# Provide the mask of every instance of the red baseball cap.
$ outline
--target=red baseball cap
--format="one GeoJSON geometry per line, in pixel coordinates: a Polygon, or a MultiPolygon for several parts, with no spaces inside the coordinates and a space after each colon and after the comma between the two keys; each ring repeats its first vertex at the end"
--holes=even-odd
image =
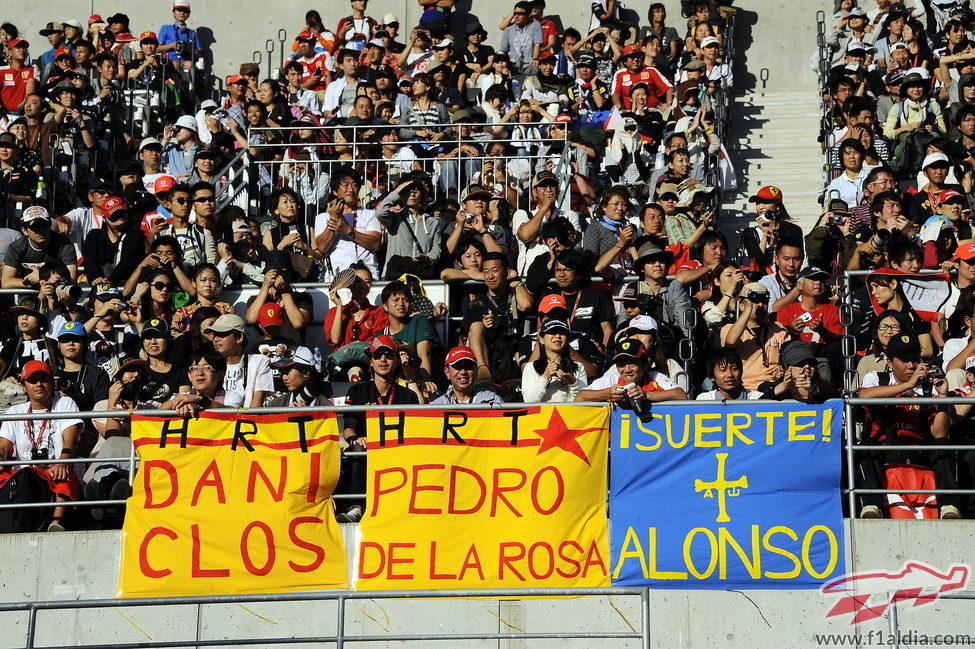
{"type": "Polygon", "coordinates": [[[87,23],[89,27],[93,24],[97,23],[101,23],[106,22],[102,18],[100,14],[93,14],[88,17],[87,23]]]}
{"type": "Polygon", "coordinates": [[[280,326],[284,326],[284,315],[282,307],[278,303],[272,302],[267,302],[261,309],[257,319],[258,323],[261,327],[265,327],[275,325],[280,326]]]}
{"type": "Polygon", "coordinates": [[[559,123],[571,123],[572,121],[571,116],[565,113],[561,113],[555,117],[554,122],[559,123]]]}
{"type": "Polygon", "coordinates": [[[623,48],[623,56],[624,58],[632,54],[643,53],[642,46],[636,43],[628,45],[623,48]]]}
{"type": "Polygon", "coordinates": [[[391,336],[387,335],[380,335],[375,337],[369,347],[369,353],[372,354],[381,349],[385,348],[394,351],[398,351],[399,347],[391,336]]]}
{"type": "Polygon", "coordinates": [[[450,350],[445,359],[445,364],[452,366],[465,361],[473,362],[476,366],[477,358],[474,352],[470,347],[462,346],[458,346],[450,350]]]}
{"type": "Polygon", "coordinates": [[[782,192],[778,187],[772,186],[764,186],[754,195],[749,198],[749,203],[762,202],[780,201],[784,198],[782,192]]]}
{"type": "Polygon", "coordinates": [[[27,49],[30,47],[29,42],[23,39],[14,39],[8,43],[8,50],[17,47],[21,47],[27,49]]]}
{"type": "Polygon", "coordinates": [[[158,38],[156,33],[152,31],[146,31],[139,34],[139,42],[150,40],[156,41],[158,44],[158,38]]]}
{"type": "Polygon", "coordinates": [[[26,380],[35,374],[40,373],[45,373],[50,376],[54,375],[48,363],[36,360],[32,360],[24,365],[21,375],[21,380],[26,380]]]}
{"type": "Polygon", "coordinates": [[[62,47],[55,51],[54,59],[56,60],[63,57],[68,57],[73,59],[74,57],[72,53],[68,48],[62,47]]]}
{"type": "Polygon", "coordinates": [[[155,194],[168,191],[176,184],[175,177],[164,175],[158,178],[154,181],[153,192],[155,194]]]}
{"type": "Polygon", "coordinates": [[[111,220],[113,215],[121,211],[126,211],[128,207],[125,201],[118,197],[113,196],[106,198],[101,207],[102,212],[107,219],[111,220]]]}
{"type": "Polygon", "coordinates": [[[131,42],[138,40],[135,36],[128,32],[121,32],[116,34],[115,35],[115,40],[120,43],[131,42]]]}
{"type": "Polygon", "coordinates": [[[235,75],[230,75],[227,79],[227,84],[239,83],[242,82],[246,83],[249,81],[243,75],[237,74],[233,74],[235,75]]]}
{"type": "Polygon", "coordinates": [[[968,242],[963,244],[959,245],[951,259],[954,260],[958,260],[962,259],[966,261],[975,258],[975,242],[968,242]]]}
{"type": "Polygon", "coordinates": [[[965,205],[968,202],[965,196],[956,190],[948,188],[942,191],[937,196],[937,200],[939,206],[947,202],[951,199],[960,199],[965,205]]]}
{"type": "Polygon", "coordinates": [[[539,62],[545,61],[549,59],[556,59],[557,55],[550,51],[546,51],[541,54],[538,58],[539,62]]]}
{"type": "Polygon", "coordinates": [[[315,35],[311,31],[307,30],[303,30],[295,37],[295,41],[313,41],[317,40],[315,35]]]}
{"type": "Polygon", "coordinates": [[[561,294],[549,294],[541,299],[539,303],[538,310],[539,314],[546,314],[555,308],[559,308],[567,310],[567,305],[564,298],[561,294]]]}

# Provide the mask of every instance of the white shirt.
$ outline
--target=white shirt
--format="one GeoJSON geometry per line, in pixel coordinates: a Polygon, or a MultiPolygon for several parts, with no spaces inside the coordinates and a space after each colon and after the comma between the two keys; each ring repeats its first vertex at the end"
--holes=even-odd
{"type": "Polygon", "coordinates": [[[862,186],[865,177],[869,174],[869,170],[865,164],[856,178],[850,178],[845,171],[830,182],[825,193],[829,199],[835,189],[839,194],[839,198],[851,206],[859,205],[863,197],[862,186]]]}
{"type": "Polygon", "coordinates": [[[966,347],[969,342],[969,336],[954,338],[945,341],[942,354],[943,358],[943,363],[942,368],[946,373],[948,370],[948,364],[966,347]]]}
{"type": "MultiPolygon", "coordinates": [[[[357,261],[361,261],[367,266],[374,277],[380,277],[375,254],[357,243],[346,236],[336,235],[330,250],[325,252],[327,273],[319,280],[325,282],[331,281],[335,274],[348,267],[357,261]]],[[[357,233],[382,232],[382,227],[373,210],[364,209],[360,208],[354,212],[350,212],[343,215],[347,223],[354,228],[357,233]]],[[[324,212],[317,215],[315,221],[315,234],[316,238],[326,230],[330,213],[324,212]]]]}
{"type": "Polygon", "coordinates": [[[71,223],[71,231],[67,236],[74,245],[76,250],[77,255],[80,259],[82,255],[82,245],[87,235],[91,230],[101,228],[103,221],[103,217],[95,214],[92,208],[79,207],[68,212],[65,217],[69,219],[71,223]]]}
{"type": "Polygon", "coordinates": [[[527,363],[524,368],[521,387],[523,398],[526,403],[539,402],[549,402],[558,403],[573,402],[577,394],[587,387],[587,377],[584,367],[579,363],[575,363],[575,382],[571,385],[564,384],[554,376],[547,379],[542,378],[536,371],[533,363],[527,363]]]}
{"type": "Polygon", "coordinates": [[[233,365],[228,363],[223,385],[228,404],[233,403],[242,403],[246,407],[250,407],[254,393],[258,391],[269,393],[274,392],[273,377],[270,365],[270,358],[261,354],[246,354],[247,364],[247,374],[246,381],[242,381],[244,361],[233,365]]]}
{"type": "MultiPolygon", "coordinates": [[[[540,240],[541,228],[553,215],[546,216],[539,230],[539,234],[536,240],[527,244],[517,237],[518,229],[525,223],[531,220],[533,214],[523,209],[518,209],[512,217],[512,231],[517,241],[518,251],[517,271],[519,275],[525,276],[532,262],[538,257],[548,253],[548,248],[540,240]]],[[[566,211],[559,211],[554,215],[565,217],[579,233],[583,233],[578,213],[570,210],[566,211]]]]}
{"type": "MultiPolygon", "coordinates": [[[[701,393],[696,398],[696,400],[707,401],[720,401],[726,399],[726,398],[718,389],[701,393]]],[[[760,399],[764,396],[761,392],[756,391],[744,390],[741,395],[740,399],[746,399],[750,400],[755,399],[760,399]]]]}
{"type": "MultiPolygon", "coordinates": [[[[593,382],[588,388],[591,390],[601,390],[619,385],[620,377],[618,370],[614,365],[601,377],[593,382]]],[[[654,370],[650,370],[646,373],[650,380],[656,382],[663,392],[680,387],[666,375],[654,370]]]]}
{"type": "MultiPolygon", "coordinates": [[[[28,433],[29,429],[37,442],[37,448],[48,448],[48,458],[55,459],[59,457],[64,447],[63,432],[70,427],[83,424],[82,419],[60,419],[45,421],[35,420],[29,424],[26,420],[5,421],[0,424],[0,438],[6,439],[14,445],[13,459],[30,460],[32,445],[28,433]]],[[[77,405],[71,398],[53,396],[51,412],[79,412],[77,405]]],[[[7,409],[6,414],[28,413],[30,406],[30,402],[14,405],[7,409]]]]}

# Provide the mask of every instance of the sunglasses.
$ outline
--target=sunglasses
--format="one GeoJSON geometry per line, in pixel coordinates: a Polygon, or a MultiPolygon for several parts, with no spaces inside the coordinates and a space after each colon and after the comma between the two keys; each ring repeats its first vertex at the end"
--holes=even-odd
{"type": "Polygon", "coordinates": [[[190,203],[191,201],[189,198],[181,197],[177,198],[170,199],[174,202],[181,205],[185,205],[190,203]]]}
{"type": "Polygon", "coordinates": [[[212,196],[206,196],[200,197],[193,199],[193,203],[211,203],[215,202],[215,197],[211,195],[212,196]]]}
{"type": "Polygon", "coordinates": [[[155,289],[159,291],[168,290],[166,291],[172,290],[172,284],[164,282],[153,282],[150,286],[155,289]]]}
{"type": "Polygon", "coordinates": [[[24,227],[35,232],[42,232],[50,230],[51,224],[47,221],[30,221],[32,222],[24,223],[24,227]]]}
{"type": "Polygon", "coordinates": [[[522,11],[513,12],[514,17],[515,16],[519,16],[526,15],[526,12],[522,11]]]}
{"type": "Polygon", "coordinates": [[[232,330],[224,332],[213,331],[210,333],[216,338],[222,338],[234,335],[240,333],[232,330]]]}
{"type": "Polygon", "coordinates": [[[40,383],[51,383],[53,379],[50,375],[46,374],[36,374],[24,379],[25,383],[35,384],[40,383]]]}
{"type": "Polygon", "coordinates": [[[379,350],[371,354],[371,357],[376,360],[379,360],[385,358],[390,359],[394,359],[398,357],[398,353],[392,350],[384,349],[383,350],[379,350]]]}

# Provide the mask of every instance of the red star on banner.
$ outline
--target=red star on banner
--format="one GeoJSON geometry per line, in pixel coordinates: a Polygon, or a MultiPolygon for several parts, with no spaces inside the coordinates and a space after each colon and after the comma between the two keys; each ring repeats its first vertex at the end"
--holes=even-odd
{"type": "Polygon", "coordinates": [[[543,429],[538,429],[533,432],[543,439],[538,450],[537,455],[556,447],[573,454],[590,466],[590,462],[585,452],[577,440],[582,435],[599,429],[598,427],[578,430],[569,428],[565,423],[558,409],[554,407],[547,427],[543,429]]]}

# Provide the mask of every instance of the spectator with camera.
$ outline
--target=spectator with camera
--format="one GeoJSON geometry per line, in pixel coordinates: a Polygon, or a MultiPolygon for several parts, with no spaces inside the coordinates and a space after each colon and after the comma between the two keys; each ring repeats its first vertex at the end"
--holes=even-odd
{"type": "Polygon", "coordinates": [[[105,281],[92,283],[93,300],[92,315],[85,323],[85,328],[89,335],[88,342],[88,362],[109,371],[113,362],[124,355],[124,331],[116,326],[120,323],[120,313],[132,309],[131,305],[124,300],[122,292],[105,281]]]}
{"type": "Polygon", "coordinates": [[[78,259],[74,247],[68,239],[52,230],[52,220],[47,210],[40,206],[30,206],[23,211],[20,221],[20,231],[24,236],[11,242],[5,252],[2,273],[2,287],[36,289],[40,287],[39,269],[47,262],[61,262],[68,268],[72,280],[77,280],[77,265],[78,259]]]}
{"type": "Polygon", "coordinates": [[[230,226],[231,242],[218,241],[217,249],[220,260],[217,267],[223,280],[224,286],[244,284],[245,283],[256,286],[262,285],[265,279],[261,257],[261,252],[255,245],[255,238],[251,224],[245,220],[234,220],[230,226]]]}
{"type": "Polygon", "coordinates": [[[174,0],[172,10],[174,22],[160,27],[158,34],[159,45],[157,51],[183,70],[192,70],[194,64],[204,53],[196,30],[190,29],[186,24],[191,12],[190,2],[186,0],[174,0]]]}
{"type": "Polygon", "coordinates": [[[645,309],[641,309],[642,312],[655,318],[657,322],[665,324],[675,336],[675,342],[682,338],[693,339],[692,326],[689,316],[692,305],[686,288],[679,281],[667,279],[667,271],[673,260],[672,253],[661,249],[655,241],[650,240],[641,245],[637,257],[633,263],[634,270],[644,283],[643,291],[648,295],[645,309]]]}
{"type": "Polygon", "coordinates": [[[805,247],[808,264],[832,271],[845,267],[844,260],[851,258],[857,243],[851,232],[852,226],[848,202],[837,198],[830,198],[824,205],[823,211],[815,227],[805,236],[805,247]]]}
{"type": "Polygon", "coordinates": [[[587,386],[588,381],[585,367],[572,359],[572,349],[569,343],[569,327],[563,320],[549,319],[542,324],[538,336],[540,354],[538,358],[524,366],[521,387],[523,399],[527,402],[573,402],[577,393],[587,386]]]}
{"type": "Polygon", "coordinates": [[[525,278],[526,287],[532,294],[537,295],[549,284],[553,282],[555,278],[554,270],[557,259],[562,252],[574,248],[579,241],[581,236],[580,231],[574,227],[568,219],[560,216],[548,220],[543,223],[537,236],[540,243],[530,244],[529,250],[542,251],[534,256],[533,260],[524,272],[519,274],[525,278]]]}
{"type": "MultiPolygon", "coordinates": [[[[907,334],[902,334],[891,339],[887,346],[888,370],[866,374],[857,396],[863,398],[886,398],[895,401],[889,405],[868,407],[862,445],[917,445],[921,447],[934,447],[949,443],[950,412],[948,406],[926,405],[896,406],[896,397],[943,397],[948,395],[948,385],[940,369],[922,362],[922,348],[918,339],[907,334]]],[[[955,487],[955,461],[952,453],[940,452],[936,448],[926,453],[905,452],[891,453],[857,453],[860,470],[860,487],[878,489],[887,487],[891,476],[884,465],[905,463],[921,470],[928,468],[933,472],[934,484],[929,488],[950,489],[955,487]]],[[[882,496],[862,496],[861,518],[881,518],[882,496]]],[[[960,518],[952,496],[939,496],[940,518],[960,518]]],[[[928,499],[927,495],[918,497],[924,501],[928,499]]]]}
{"type": "Polygon", "coordinates": [[[181,182],[187,182],[194,169],[195,153],[204,146],[198,135],[198,125],[196,119],[191,115],[182,115],[173,124],[167,125],[163,131],[162,147],[163,167],[166,172],[181,182]]]}
{"type": "Polygon", "coordinates": [[[782,348],[780,357],[783,373],[781,380],[768,381],[758,386],[758,391],[764,394],[766,398],[799,401],[803,403],[817,404],[841,395],[832,383],[819,372],[820,363],[815,346],[801,340],[791,340],[782,348]]]}
{"type": "MultiPolygon", "coordinates": [[[[80,499],[81,486],[71,466],[66,464],[42,464],[46,460],[75,458],[83,422],[77,418],[64,419],[40,420],[31,419],[4,421],[0,426],[0,460],[14,459],[39,463],[16,467],[12,475],[0,475],[2,482],[18,478],[17,474],[23,471],[35,471],[49,492],[58,502],[80,499]]],[[[48,362],[34,360],[25,365],[19,375],[28,398],[27,402],[11,406],[6,414],[61,413],[78,412],[78,407],[71,398],[55,395],[54,375],[48,362]]],[[[68,510],[66,506],[57,506],[46,531],[65,531],[65,521],[68,510]]],[[[38,518],[46,522],[46,508],[38,518]]]]}
{"type": "Polygon", "coordinates": [[[266,259],[264,280],[257,294],[248,304],[245,317],[248,323],[255,324],[261,309],[265,304],[273,302],[281,306],[285,316],[285,326],[282,331],[283,336],[297,340],[303,339],[305,329],[312,319],[313,303],[310,293],[295,290],[291,282],[293,274],[286,253],[274,251],[267,254],[266,259]]]}
{"type": "Polygon", "coordinates": [[[272,362],[272,367],[279,372],[284,387],[286,392],[269,400],[267,407],[313,407],[330,405],[330,401],[325,395],[328,388],[328,383],[323,385],[315,371],[315,361],[311,350],[303,346],[298,346],[277,356],[272,362]]]}
{"type": "Polygon", "coordinates": [[[553,271],[556,286],[543,288],[539,299],[543,300],[547,295],[556,294],[561,296],[567,305],[568,314],[566,320],[571,332],[577,336],[584,337],[593,341],[604,350],[608,347],[613,331],[614,312],[610,302],[604,293],[589,286],[591,267],[583,252],[577,249],[570,249],[559,253],[555,260],[553,271]]]}
{"type": "Polygon", "coordinates": [[[734,323],[724,325],[720,331],[720,346],[735,350],[743,360],[742,383],[748,390],[755,390],[763,383],[780,379],[783,375],[783,369],[780,363],[780,354],[782,346],[791,338],[789,331],[776,322],[770,320],[768,314],[768,288],[763,284],[755,282],[744,285],[738,303],[738,318],[734,323]]]}
{"type": "Polygon", "coordinates": [[[487,293],[461,305],[465,315],[462,328],[478,360],[478,379],[492,378],[500,383],[519,376],[520,372],[515,360],[520,338],[525,329],[527,313],[533,309],[534,301],[531,295],[520,281],[510,282],[507,258],[499,252],[486,254],[481,266],[487,293]]]}
{"type": "Polygon", "coordinates": [[[362,176],[350,167],[342,166],[333,170],[330,183],[333,196],[326,211],[316,216],[314,229],[316,250],[323,257],[325,268],[319,281],[329,281],[340,271],[357,261],[365,263],[374,277],[380,276],[376,255],[383,243],[382,227],[373,210],[361,206],[359,193],[362,185],[362,176]]]}
{"type": "Polygon", "coordinates": [[[651,362],[646,348],[640,341],[633,338],[626,338],[620,342],[613,358],[616,372],[608,372],[577,394],[574,401],[615,402],[624,407],[629,406],[641,417],[649,413],[649,403],[688,399],[686,392],[662,373],[651,368],[651,362]]]}
{"type": "Polygon", "coordinates": [[[196,310],[204,306],[213,307],[223,314],[235,313],[234,307],[229,303],[218,301],[222,286],[218,268],[210,263],[202,263],[193,268],[191,289],[190,293],[193,297],[191,302],[177,309],[171,321],[173,337],[178,337],[188,332],[190,324],[190,319],[196,310]]]}

